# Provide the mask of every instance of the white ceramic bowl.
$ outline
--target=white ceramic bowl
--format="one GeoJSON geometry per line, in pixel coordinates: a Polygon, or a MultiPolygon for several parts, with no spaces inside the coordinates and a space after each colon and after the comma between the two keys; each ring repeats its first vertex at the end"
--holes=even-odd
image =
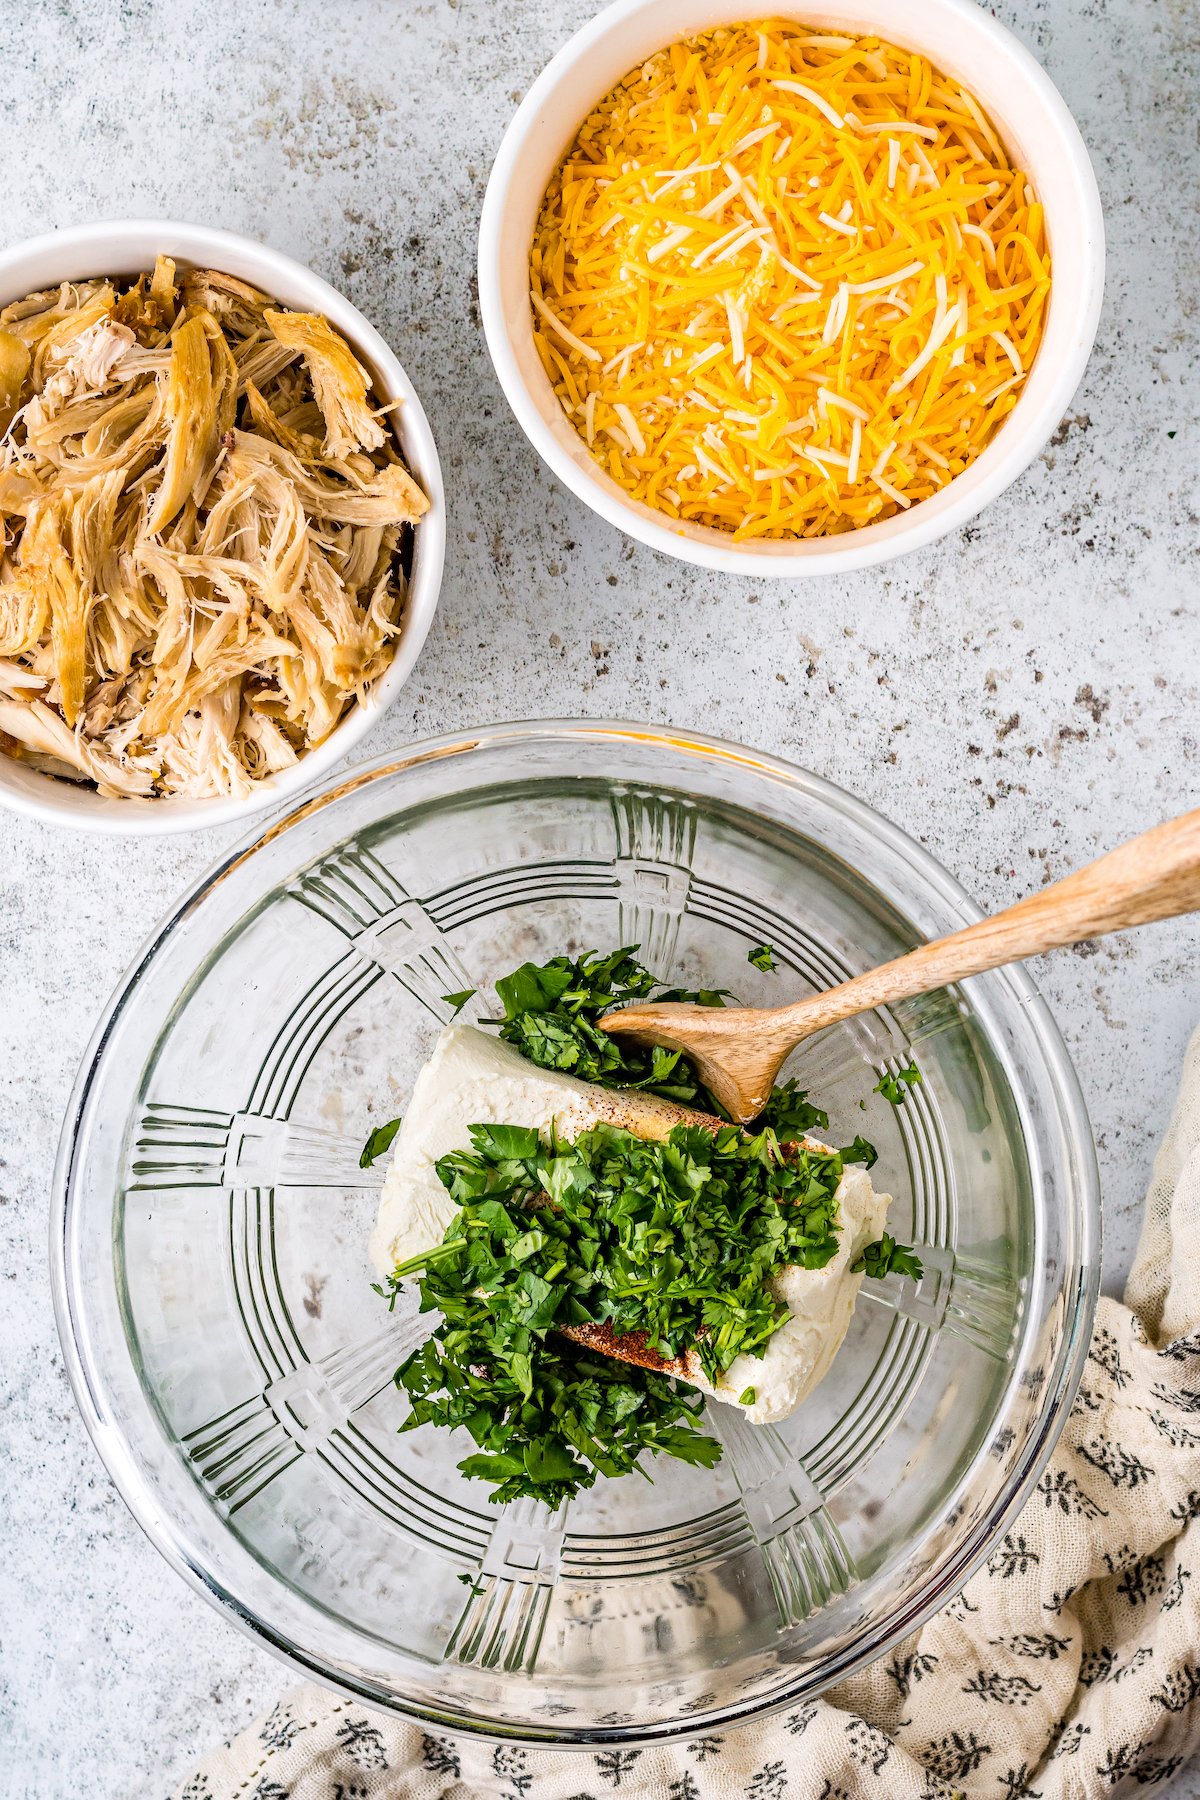
{"type": "Polygon", "coordinates": [[[352,707],[325,741],[301,757],[295,765],[258,784],[246,799],[157,800],[104,798],[93,789],[44,775],[0,753],[0,804],[50,823],[103,833],[147,836],[230,823],[283,800],[326,775],[333,764],[362,740],[403,686],[424,644],[437,603],[445,549],[445,503],[438,456],[429,422],[399,361],[364,315],[326,281],[293,259],[265,245],[225,230],[162,220],[106,221],[47,234],[0,252],[0,305],[61,282],[103,276],[132,276],[152,266],[157,253],[170,255],[180,267],[208,266],[249,282],[292,309],[318,311],[343,333],[373,377],[379,399],[404,403],[392,416],[405,460],[431,504],[415,532],[409,592],[403,627],[392,663],[375,685],[368,703],[352,707]]]}
{"type": "Polygon", "coordinates": [[[1067,106],[1042,68],[1009,31],[971,0],[911,0],[900,10],[892,0],[784,0],[771,6],[728,0],[617,0],[561,48],[532,86],[507,130],[491,173],[482,213],[479,248],[479,284],[484,328],[495,369],[516,417],[542,458],[566,485],[612,524],[655,549],[704,567],[755,576],[829,575],[882,562],[928,543],[961,526],[1005,489],[1034,459],[1067,409],[1085,367],[1096,333],[1103,291],[1104,243],[1100,198],[1086,148],[1067,106]],[[736,543],[724,532],[673,520],[631,499],[596,463],[562,410],[534,349],[528,293],[528,254],[540,202],[554,170],[587,113],[619,79],[657,49],[684,36],[766,14],[824,28],[871,33],[918,51],[973,90],[1032,181],[1044,206],[1054,280],[1044,339],[1020,400],[983,454],[939,494],[895,517],[844,535],[810,540],[736,543]]]}

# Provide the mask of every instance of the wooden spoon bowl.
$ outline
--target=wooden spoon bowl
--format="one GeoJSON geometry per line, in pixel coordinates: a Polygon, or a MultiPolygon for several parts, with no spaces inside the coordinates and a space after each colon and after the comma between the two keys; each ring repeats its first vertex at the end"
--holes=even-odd
{"type": "Polygon", "coordinates": [[[991,917],[823,992],[778,1008],[713,1008],[673,1003],[631,1005],[607,1015],[599,1023],[610,1034],[681,1050],[691,1059],[705,1085],[734,1120],[746,1122],[762,1111],[786,1057],[801,1043],[835,1023],[913,995],[926,993],[994,968],[1115,931],[1200,910],[1200,808],[1145,833],[1080,870],[991,917]]]}

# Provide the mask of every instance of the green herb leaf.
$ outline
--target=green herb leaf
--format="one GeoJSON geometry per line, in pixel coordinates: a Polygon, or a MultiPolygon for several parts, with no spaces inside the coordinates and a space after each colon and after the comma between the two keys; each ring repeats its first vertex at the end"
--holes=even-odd
{"type": "Polygon", "coordinates": [[[740,1394],[738,1404],[744,1406],[751,1406],[755,1404],[756,1400],[756,1391],[753,1386],[749,1386],[740,1394]]]}
{"type": "Polygon", "coordinates": [[[898,1244],[886,1231],[881,1238],[866,1246],[852,1266],[853,1272],[865,1272],[869,1277],[881,1279],[891,1273],[909,1276],[918,1281],[924,1274],[923,1265],[912,1247],[898,1244]]]}
{"type": "Polygon", "coordinates": [[[473,988],[472,989],[441,995],[442,1000],[453,1008],[452,1018],[456,1018],[465,1006],[474,996],[477,990],[473,988]]]}
{"type": "Polygon", "coordinates": [[[750,950],[747,957],[748,963],[764,972],[776,972],[777,966],[774,949],[765,943],[750,950]]]}
{"type": "Polygon", "coordinates": [[[477,1151],[494,1161],[513,1160],[518,1161],[536,1157],[541,1144],[537,1129],[503,1124],[477,1124],[470,1127],[471,1137],[477,1151]]]}
{"type": "Polygon", "coordinates": [[[657,1001],[668,1002],[678,1002],[714,1008],[723,1006],[734,997],[730,989],[709,989],[691,990],[677,987],[665,989],[654,996],[657,1001]]]}
{"type": "Polygon", "coordinates": [[[711,1469],[722,1459],[722,1447],[718,1441],[701,1434],[692,1427],[672,1426],[659,1431],[653,1447],[660,1453],[664,1453],[690,1464],[711,1469]]]}
{"type": "Polygon", "coordinates": [[[571,1481],[579,1471],[579,1465],[564,1444],[551,1438],[540,1438],[531,1441],[524,1446],[524,1460],[525,1468],[531,1480],[539,1484],[571,1481]]]}
{"type": "Polygon", "coordinates": [[[829,1123],[828,1113],[809,1102],[806,1091],[801,1089],[793,1078],[773,1090],[763,1111],[755,1122],[756,1127],[769,1126],[781,1142],[798,1140],[811,1133],[825,1130],[829,1123]]]}
{"type": "Polygon", "coordinates": [[[840,1150],[838,1154],[844,1163],[862,1163],[867,1170],[873,1167],[878,1159],[878,1153],[874,1146],[860,1135],[856,1135],[851,1145],[840,1150]]]}
{"type": "Polygon", "coordinates": [[[505,1017],[511,1020],[527,1013],[552,1011],[571,986],[573,966],[566,957],[560,957],[543,966],[526,963],[511,974],[497,981],[496,990],[505,1010],[505,1017]]]}
{"type": "Polygon", "coordinates": [[[389,1312],[393,1311],[397,1300],[403,1292],[403,1283],[393,1276],[387,1287],[377,1283],[371,1283],[372,1291],[388,1302],[389,1312]]]}
{"type": "Polygon", "coordinates": [[[914,1063],[910,1062],[893,1072],[885,1071],[873,1090],[879,1093],[894,1106],[902,1104],[909,1090],[923,1079],[914,1063]]]}
{"type": "Polygon", "coordinates": [[[403,1121],[399,1117],[372,1130],[359,1157],[359,1166],[364,1169],[371,1167],[377,1159],[389,1149],[403,1121]]]}

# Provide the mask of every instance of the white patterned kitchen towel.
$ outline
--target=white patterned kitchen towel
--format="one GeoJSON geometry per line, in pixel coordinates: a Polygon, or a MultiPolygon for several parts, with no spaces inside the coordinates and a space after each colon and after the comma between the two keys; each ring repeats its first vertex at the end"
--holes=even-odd
{"type": "Polygon", "coordinates": [[[1055,1455],[1018,1520],[958,1597],[898,1649],[824,1697],[765,1722],[666,1747],[581,1754],[459,1740],[403,1723],[310,1685],[287,1695],[267,1716],[206,1758],[175,1792],[175,1800],[596,1800],[1079,1800],[1148,1792],[1171,1776],[1200,1741],[1200,1031],[1189,1048],[1176,1114],[1155,1164],[1139,1251],[1124,1304],[1102,1300],[1083,1382],[1055,1455]]]}

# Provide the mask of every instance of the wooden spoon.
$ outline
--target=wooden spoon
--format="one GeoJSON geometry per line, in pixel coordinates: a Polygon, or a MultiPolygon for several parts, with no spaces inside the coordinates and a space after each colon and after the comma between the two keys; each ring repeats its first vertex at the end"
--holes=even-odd
{"type": "Polygon", "coordinates": [[[606,1015],[599,1023],[609,1033],[685,1051],[705,1084],[735,1121],[749,1121],[763,1109],[783,1062],[797,1045],[833,1024],[871,1010],[1058,947],[1200,909],[1200,809],[1144,833],[1082,869],[993,916],[821,993],[779,1008],[709,1008],[679,1003],[635,1004],[606,1015]]]}

